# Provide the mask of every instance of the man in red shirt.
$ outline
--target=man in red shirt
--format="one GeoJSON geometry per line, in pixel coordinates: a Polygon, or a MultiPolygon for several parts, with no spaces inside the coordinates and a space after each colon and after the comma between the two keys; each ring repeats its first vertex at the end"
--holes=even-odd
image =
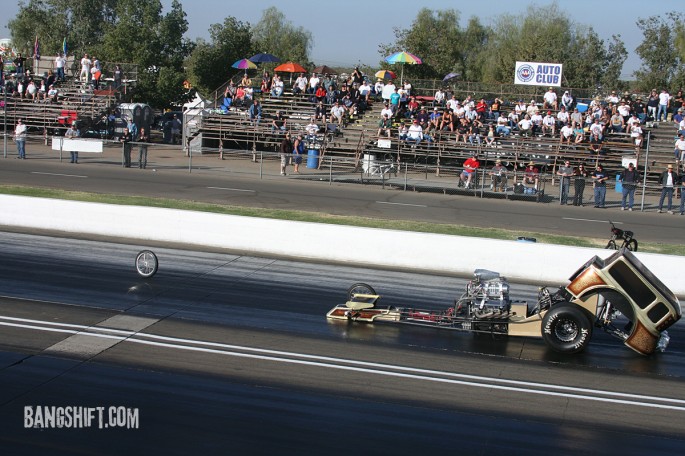
{"type": "Polygon", "coordinates": [[[470,158],[465,161],[463,165],[464,169],[460,175],[460,181],[466,186],[464,187],[468,189],[470,186],[472,178],[475,174],[476,170],[479,168],[480,164],[476,155],[474,153],[470,158]]]}

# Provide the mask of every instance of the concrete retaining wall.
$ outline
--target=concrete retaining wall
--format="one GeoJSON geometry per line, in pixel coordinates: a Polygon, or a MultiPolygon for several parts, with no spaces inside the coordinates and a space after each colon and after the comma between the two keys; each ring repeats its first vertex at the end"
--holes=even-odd
{"type": "MultiPolygon", "coordinates": [[[[143,241],[152,240],[222,248],[248,252],[258,255],[276,255],[307,260],[345,262],[376,267],[470,275],[475,268],[496,270],[510,279],[563,285],[575,271],[594,255],[605,257],[609,254],[607,250],[411,232],[265,219],[158,208],[126,206],[0,195],[0,225],[53,230],[121,237],[143,241]],[[302,242],[291,242],[296,235],[302,242]]],[[[638,253],[639,259],[677,295],[685,297],[685,257],[638,253]]]]}

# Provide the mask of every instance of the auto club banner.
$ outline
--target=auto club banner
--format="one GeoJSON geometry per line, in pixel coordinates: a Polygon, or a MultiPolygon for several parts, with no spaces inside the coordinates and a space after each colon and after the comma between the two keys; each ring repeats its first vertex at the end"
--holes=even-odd
{"type": "Polygon", "coordinates": [[[515,72],[515,84],[542,86],[552,86],[561,87],[561,82],[563,65],[554,63],[526,62],[521,62],[517,61],[515,72]]]}

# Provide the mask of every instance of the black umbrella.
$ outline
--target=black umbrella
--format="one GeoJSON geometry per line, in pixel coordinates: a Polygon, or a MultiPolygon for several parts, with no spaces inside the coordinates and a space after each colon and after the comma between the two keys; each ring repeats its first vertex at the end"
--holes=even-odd
{"type": "Polygon", "coordinates": [[[265,53],[259,53],[247,59],[255,63],[280,62],[282,61],[277,57],[271,54],[265,53]]]}

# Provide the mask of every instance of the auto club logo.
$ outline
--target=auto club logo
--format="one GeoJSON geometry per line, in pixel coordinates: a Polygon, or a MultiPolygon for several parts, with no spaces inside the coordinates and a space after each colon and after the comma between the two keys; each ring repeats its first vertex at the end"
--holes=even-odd
{"type": "Polygon", "coordinates": [[[517,71],[517,77],[523,82],[529,82],[534,78],[535,74],[534,68],[530,64],[521,65],[517,71]]]}

